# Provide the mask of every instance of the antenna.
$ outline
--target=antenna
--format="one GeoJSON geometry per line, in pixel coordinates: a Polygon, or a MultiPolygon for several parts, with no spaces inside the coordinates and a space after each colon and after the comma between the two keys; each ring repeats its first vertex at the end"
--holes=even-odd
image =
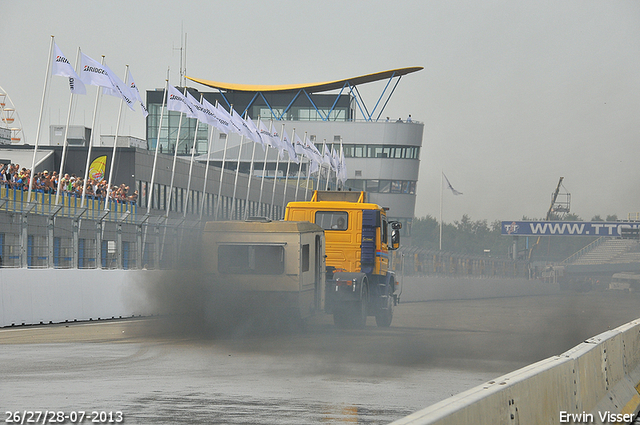
{"type": "Polygon", "coordinates": [[[184,87],[185,82],[186,70],[186,42],[187,34],[183,32],[183,23],[181,23],[181,43],[179,48],[173,48],[173,50],[180,50],[180,63],[179,72],[180,76],[179,83],[180,87],[184,87]]]}

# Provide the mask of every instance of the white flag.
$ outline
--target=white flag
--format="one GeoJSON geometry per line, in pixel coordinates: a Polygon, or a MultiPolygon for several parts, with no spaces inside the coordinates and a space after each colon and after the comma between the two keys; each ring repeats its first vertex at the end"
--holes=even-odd
{"type": "Polygon", "coordinates": [[[283,129],[283,136],[282,141],[284,149],[285,150],[287,151],[290,160],[294,161],[295,163],[299,163],[295,149],[289,138],[288,133],[287,135],[286,129],[283,129]]]}
{"type": "Polygon", "coordinates": [[[223,118],[216,107],[203,98],[202,103],[205,109],[204,111],[208,117],[207,123],[212,126],[216,128],[220,131],[227,134],[231,131],[229,127],[229,122],[223,118]]]}
{"type": "Polygon", "coordinates": [[[187,91],[187,99],[194,108],[197,119],[204,124],[208,124],[211,119],[215,117],[212,111],[205,107],[187,91]]]}
{"type": "Polygon", "coordinates": [[[277,137],[277,132],[275,132],[275,138],[273,131],[269,131],[267,127],[264,122],[265,121],[260,121],[260,132],[262,139],[266,141],[269,146],[275,148],[279,149],[280,144],[279,141],[279,137],[277,137]]]}
{"type": "Polygon", "coordinates": [[[343,147],[341,143],[340,149],[339,166],[339,171],[338,176],[343,185],[344,185],[347,180],[347,170],[343,147]]]}
{"type": "Polygon", "coordinates": [[[305,156],[309,157],[309,154],[306,147],[305,148],[304,144],[298,135],[296,134],[294,138],[294,148],[296,153],[305,156]]]}
{"type": "Polygon", "coordinates": [[[447,187],[451,190],[454,195],[462,195],[463,193],[458,191],[454,189],[448,179],[444,173],[443,174],[443,175],[446,181],[447,187]]]}
{"type": "Polygon", "coordinates": [[[331,156],[330,158],[332,167],[336,173],[338,172],[339,168],[339,161],[338,154],[334,147],[332,146],[331,152],[331,156]]]}
{"type": "Polygon", "coordinates": [[[229,113],[224,109],[219,102],[216,106],[216,111],[219,123],[226,130],[222,130],[227,134],[236,133],[238,132],[237,128],[233,125],[231,117],[229,113]]]}
{"type": "Polygon", "coordinates": [[[183,94],[181,94],[173,85],[168,85],[169,89],[168,88],[167,110],[171,111],[182,112],[186,114],[190,118],[198,118],[194,107],[183,94]]]}
{"type": "Polygon", "coordinates": [[[219,122],[217,118],[216,111],[215,107],[208,103],[203,96],[202,101],[205,104],[198,102],[187,90],[187,98],[192,104],[195,107],[198,120],[215,128],[219,128],[219,122]]]}
{"type": "Polygon", "coordinates": [[[265,147],[266,149],[267,144],[263,139],[263,138],[260,132],[249,116],[247,116],[246,122],[252,134],[251,140],[262,145],[264,151],[265,147]]]}
{"type": "Polygon", "coordinates": [[[131,73],[129,69],[128,74],[129,88],[133,96],[134,100],[138,101],[140,104],[142,111],[144,117],[146,118],[147,117],[149,113],[147,108],[144,103],[143,100],[131,73]]]}
{"type": "Polygon", "coordinates": [[[83,53],[81,53],[81,66],[80,79],[86,84],[110,88],[115,90],[111,79],[107,70],[104,65],[101,64],[83,53]]]}
{"type": "Polygon", "coordinates": [[[327,148],[326,143],[323,142],[323,153],[322,160],[323,158],[323,163],[328,165],[332,167],[332,158],[330,153],[327,148]]]}
{"type": "Polygon", "coordinates": [[[310,141],[308,137],[305,140],[305,145],[312,154],[313,155],[313,159],[317,164],[321,164],[323,160],[323,156],[315,145],[315,144],[310,141]]]}
{"type": "Polygon", "coordinates": [[[133,111],[135,110],[133,106],[135,101],[134,95],[127,85],[107,66],[105,64],[104,67],[107,72],[107,74],[112,83],[112,87],[103,87],[103,94],[111,95],[112,96],[121,98],[125,102],[129,108],[133,111]]]}
{"type": "Polygon", "coordinates": [[[82,69],[80,73],[81,80],[86,84],[103,87],[103,93],[121,98],[131,110],[134,110],[133,105],[133,96],[129,89],[116,74],[105,65],[101,64],[83,53],[81,53],[81,59],[82,69]]]}
{"type": "Polygon", "coordinates": [[[233,125],[237,128],[240,134],[251,140],[253,136],[250,130],[248,125],[241,115],[239,114],[232,108],[230,116],[232,120],[233,125]]]}
{"type": "Polygon", "coordinates": [[[73,94],[86,94],[86,87],[68,60],[55,43],[54,44],[54,55],[52,67],[52,75],[64,76],[69,78],[70,89],[73,94]]]}

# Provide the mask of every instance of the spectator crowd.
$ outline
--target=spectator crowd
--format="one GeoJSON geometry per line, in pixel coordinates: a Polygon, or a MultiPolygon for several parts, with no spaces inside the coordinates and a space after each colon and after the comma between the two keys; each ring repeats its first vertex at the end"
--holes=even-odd
{"type": "MultiPolygon", "coordinates": [[[[65,174],[61,178],[55,170],[49,173],[48,169],[35,174],[33,184],[32,190],[38,192],[48,194],[56,194],[59,183],[61,194],[66,194],[80,198],[86,189],[86,197],[90,199],[106,199],[108,193],[109,199],[121,202],[130,202],[135,203],[138,198],[138,192],[136,189],[133,193],[129,193],[129,187],[124,184],[112,186],[111,190],[108,191],[108,182],[103,179],[88,179],[86,184],[82,184],[84,179],[73,174],[65,174]]],[[[0,183],[6,187],[18,190],[28,191],[31,177],[31,170],[24,168],[20,168],[19,164],[0,164],[0,183]]]]}

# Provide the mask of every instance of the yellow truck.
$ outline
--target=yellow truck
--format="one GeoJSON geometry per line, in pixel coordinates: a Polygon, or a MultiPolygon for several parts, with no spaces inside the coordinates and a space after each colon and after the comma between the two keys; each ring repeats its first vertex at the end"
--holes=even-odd
{"type": "Polygon", "coordinates": [[[315,191],[310,201],[288,203],[285,213],[285,221],[296,222],[310,222],[324,230],[326,259],[325,302],[325,312],[333,315],[335,324],[339,327],[349,327],[360,328],[365,327],[367,316],[375,316],[376,324],[381,327],[391,326],[394,306],[399,302],[399,285],[394,272],[390,268],[390,250],[399,249],[401,223],[387,220],[385,208],[375,204],[366,202],[366,192],[336,191],[315,191]]]}
{"type": "Polygon", "coordinates": [[[323,310],[324,306],[325,247],[324,232],[319,226],[308,222],[272,221],[265,218],[253,218],[247,221],[219,221],[206,223],[203,236],[204,273],[207,281],[215,285],[218,303],[229,312],[242,316],[252,314],[260,320],[263,313],[278,313],[303,320],[323,310]]]}

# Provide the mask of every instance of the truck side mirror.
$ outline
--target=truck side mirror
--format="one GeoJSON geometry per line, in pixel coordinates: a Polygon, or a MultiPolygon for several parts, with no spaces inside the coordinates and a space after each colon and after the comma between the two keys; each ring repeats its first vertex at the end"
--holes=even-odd
{"type": "Polygon", "coordinates": [[[397,250],[400,246],[400,234],[399,230],[395,229],[393,229],[391,235],[391,245],[389,249],[393,250],[397,250]]]}

